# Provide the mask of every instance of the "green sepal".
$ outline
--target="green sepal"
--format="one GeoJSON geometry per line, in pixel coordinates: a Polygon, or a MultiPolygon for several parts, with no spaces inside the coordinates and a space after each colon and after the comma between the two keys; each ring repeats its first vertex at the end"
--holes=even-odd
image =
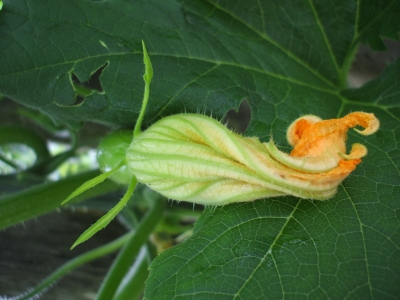
{"type": "Polygon", "coordinates": [[[102,217],[94,224],[90,227],[83,233],[80,236],[71,247],[71,250],[78,245],[84,242],[90,238],[96,233],[100,230],[107,226],[114,218],[125,206],[133,193],[137,183],[136,177],[133,177],[128,189],[123,197],[118,204],[113,207],[109,212],[102,217]]]}
{"type": "Polygon", "coordinates": [[[153,70],[151,61],[146,48],[144,41],[142,39],[143,55],[143,59],[145,66],[145,72],[143,76],[144,80],[147,85],[150,85],[153,75],[153,70]]]}
{"type": "Polygon", "coordinates": [[[87,181],[77,188],[74,192],[70,194],[70,196],[61,203],[61,206],[65,204],[75,197],[81,194],[87,190],[93,187],[102,182],[109,177],[123,166],[125,163],[123,160],[116,168],[109,171],[105,173],[99,175],[92,179],[87,181]]]}

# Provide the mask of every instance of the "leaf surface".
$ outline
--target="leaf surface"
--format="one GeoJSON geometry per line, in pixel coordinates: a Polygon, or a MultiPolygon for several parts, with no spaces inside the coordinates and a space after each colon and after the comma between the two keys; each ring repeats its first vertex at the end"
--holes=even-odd
{"type": "Polygon", "coordinates": [[[345,90],[346,75],[360,41],[366,42],[376,49],[382,48],[382,37],[398,38],[400,26],[399,1],[198,1],[96,1],[74,0],[67,1],[7,0],[0,14],[0,92],[19,102],[47,113],[58,123],[68,123],[75,126],[83,121],[101,122],[116,127],[133,127],[139,113],[143,90],[143,68],[141,40],[145,41],[154,69],[150,102],[144,121],[148,125],[164,116],[184,112],[200,112],[221,119],[229,109],[237,108],[244,99],[250,103],[252,116],[246,135],[259,137],[267,142],[272,134],[281,149],[289,149],[285,137],[286,128],[295,119],[304,114],[315,114],[324,119],[339,117],[351,112],[360,110],[374,113],[381,120],[381,128],[374,136],[362,137],[350,133],[349,143],[360,142],[367,146],[369,153],[353,174],[343,182],[335,198],[324,202],[300,200],[290,197],[268,199],[207,210],[197,223],[193,236],[177,246],[161,254],[152,265],[145,295],[147,299],[260,299],[271,298],[396,299],[400,292],[400,226],[399,123],[400,65],[397,61],[378,79],[357,90],[345,90]],[[89,79],[101,67],[100,88],[77,98],[78,86],[89,79]]]}

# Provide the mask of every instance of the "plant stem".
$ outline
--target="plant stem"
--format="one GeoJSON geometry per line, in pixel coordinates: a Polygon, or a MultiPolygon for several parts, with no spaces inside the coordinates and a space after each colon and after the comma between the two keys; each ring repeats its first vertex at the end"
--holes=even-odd
{"type": "Polygon", "coordinates": [[[135,233],[130,240],[121,251],[110,269],[100,289],[97,300],[109,300],[113,298],[122,280],[135,260],[138,253],[141,247],[146,241],[148,237],[156,226],[162,215],[164,202],[159,200],[153,202],[153,205],[149,211],[140,223],[140,224],[137,228],[135,233]]]}
{"type": "Polygon", "coordinates": [[[76,268],[84,264],[104,256],[113,252],[120,248],[132,237],[134,233],[132,231],[111,242],[82,254],[72,259],[63,265],[45,279],[37,286],[34,289],[27,293],[16,297],[16,299],[20,299],[22,300],[35,298],[33,297],[37,295],[50,286],[57,280],[67,273],[76,268]]]}

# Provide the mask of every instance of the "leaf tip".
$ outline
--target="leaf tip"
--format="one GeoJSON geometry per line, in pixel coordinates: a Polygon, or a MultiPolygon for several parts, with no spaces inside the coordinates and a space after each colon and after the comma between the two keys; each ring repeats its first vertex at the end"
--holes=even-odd
{"type": "Polygon", "coordinates": [[[153,70],[151,61],[146,48],[144,40],[142,40],[143,55],[143,59],[145,66],[145,70],[144,79],[147,84],[150,84],[151,81],[153,76],[153,70]]]}

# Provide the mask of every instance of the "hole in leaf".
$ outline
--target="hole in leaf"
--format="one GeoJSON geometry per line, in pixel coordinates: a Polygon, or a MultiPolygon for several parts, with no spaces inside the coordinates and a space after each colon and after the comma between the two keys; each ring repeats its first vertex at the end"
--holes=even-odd
{"type": "Polygon", "coordinates": [[[78,106],[82,104],[84,101],[85,97],[81,95],[77,94],[75,97],[75,99],[74,106],[78,106]]]}
{"type": "Polygon", "coordinates": [[[387,47],[386,51],[378,51],[371,49],[371,47],[361,44],[354,60],[352,66],[348,75],[348,82],[351,88],[357,88],[362,86],[368,82],[380,76],[387,66],[389,64],[395,61],[400,55],[400,43],[397,41],[386,39],[384,39],[382,46],[387,47]]]}
{"type": "Polygon", "coordinates": [[[108,66],[108,62],[102,66],[94,72],[88,80],[84,82],[81,82],[76,74],[72,72],[70,75],[72,84],[75,91],[76,92],[74,106],[77,106],[83,103],[85,98],[86,97],[94,93],[94,92],[101,93],[103,92],[102,85],[101,87],[100,77],[104,69],[108,66]]]}
{"type": "Polygon", "coordinates": [[[229,110],[223,120],[224,125],[226,123],[228,128],[237,133],[242,134],[245,132],[250,122],[251,116],[251,111],[249,103],[246,99],[241,102],[241,103],[238,109],[237,110],[233,109],[229,110]]]}
{"type": "Polygon", "coordinates": [[[109,65],[106,63],[92,74],[89,80],[84,82],[80,82],[76,74],[72,73],[71,75],[71,79],[74,86],[78,93],[79,94],[83,93],[81,94],[85,97],[85,94],[91,94],[88,92],[93,92],[94,90],[101,93],[103,90],[100,81],[100,76],[105,68],[109,65]]]}

